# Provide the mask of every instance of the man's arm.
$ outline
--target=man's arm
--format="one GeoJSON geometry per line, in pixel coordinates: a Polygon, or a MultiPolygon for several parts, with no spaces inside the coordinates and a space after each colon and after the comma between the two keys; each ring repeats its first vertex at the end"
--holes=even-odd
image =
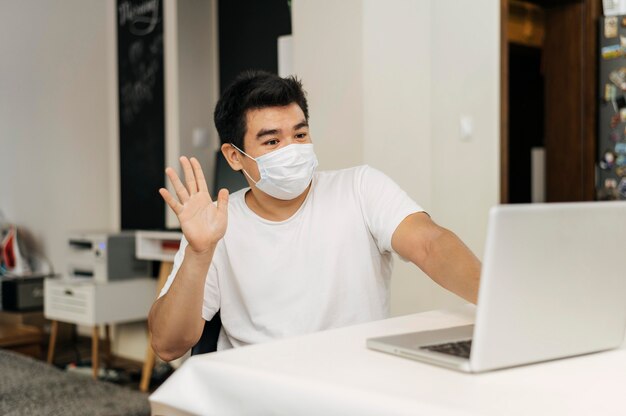
{"type": "Polygon", "coordinates": [[[392,236],[392,247],[398,254],[414,263],[434,281],[448,290],[473,303],[477,302],[481,263],[463,242],[452,232],[434,223],[426,213],[421,212],[413,214],[404,219],[396,229],[392,236]]]}
{"type": "Polygon", "coordinates": [[[152,335],[151,345],[156,354],[165,361],[171,361],[183,355],[199,341],[204,327],[204,320],[202,316],[202,307],[204,299],[204,287],[207,274],[213,255],[215,246],[208,253],[198,254],[193,252],[188,245],[185,250],[185,257],[167,293],[157,300],[153,305],[149,314],[149,328],[152,335]]]}
{"type": "Polygon", "coordinates": [[[149,314],[149,328],[152,334],[152,346],[157,355],[166,361],[170,361],[181,356],[201,338],[203,326],[202,310],[205,280],[218,242],[225,234],[227,226],[228,200],[228,190],[219,190],[217,204],[214,204],[208,192],[208,187],[199,162],[194,157],[190,160],[182,156],[180,160],[184,172],[186,187],[182,182],[174,170],[168,167],[166,171],[178,198],[174,198],[167,189],[161,188],[159,192],[165,201],[178,217],[182,231],[188,243],[182,263],[167,293],[154,303],[149,314]]]}

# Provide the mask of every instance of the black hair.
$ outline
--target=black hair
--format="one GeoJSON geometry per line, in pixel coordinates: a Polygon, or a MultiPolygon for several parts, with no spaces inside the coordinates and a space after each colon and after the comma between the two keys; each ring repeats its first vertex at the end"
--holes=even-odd
{"type": "Polygon", "coordinates": [[[239,74],[228,88],[223,93],[216,106],[214,114],[214,122],[222,144],[231,143],[244,151],[244,137],[247,129],[246,122],[246,115],[248,110],[279,106],[286,106],[296,102],[304,113],[305,119],[308,123],[308,106],[301,81],[293,76],[282,78],[278,75],[263,71],[249,70],[239,74]]]}

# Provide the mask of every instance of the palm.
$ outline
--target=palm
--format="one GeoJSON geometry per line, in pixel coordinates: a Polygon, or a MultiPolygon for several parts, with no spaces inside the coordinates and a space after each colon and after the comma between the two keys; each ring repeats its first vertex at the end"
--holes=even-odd
{"type": "Polygon", "coordinates": [[[186,157],[181,157],[180,161],[184,171],[186,186],[182,184],[178,176],[173,169],[168,168],[166,172],[178,196],[178,202],[167,190],[162,188],[159,192],[178,218],[184,235],[188,242],[191,249],[199,253],[204,252],[216,244],[224,236],[227,225],[227,215],[228,191],[224,190],[219,191],[217,204],[214,204],[208,192],[207,185],[199,162],[193,157],[190,162],[186,157]]]}
{"type": "Polygon", "coordinates": [[[205,250],[212,244],[214,244],[222,238],[225,233],[227,224],[227,215],[218,209],[212,202],[208,192],[198,192],[190,197],[184,205],[182,211],[178,216],[182,230],[186,238],[193,248],[199,251],[205,250]]]}

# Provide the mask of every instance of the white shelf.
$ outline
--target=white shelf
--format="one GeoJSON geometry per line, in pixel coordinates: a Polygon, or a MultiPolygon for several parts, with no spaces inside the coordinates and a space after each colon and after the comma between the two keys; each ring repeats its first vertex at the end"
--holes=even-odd
{"type": "Polygon", "coordinates": [[[177,247],[182,237],[182,232],[156,231],[137,231],[135,243],[136,245],[136,258],[144,260],[167,261],[172,262],[178,249],[166,247],[171,245],[177,247]]]}

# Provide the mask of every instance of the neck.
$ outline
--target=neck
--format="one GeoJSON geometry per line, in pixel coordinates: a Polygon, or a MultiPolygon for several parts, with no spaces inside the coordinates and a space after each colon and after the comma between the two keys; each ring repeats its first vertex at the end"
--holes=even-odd
{"type": "Polygon", "coordinates": [[[292,200],[281,200],[270,196],[252,186],[245,196],[245,201],[248,206],[254,213],[267,220],[274,221],[283,221],[294,215],[304,202],[311,188],[311,183],[300,196],[292,200]]]}

